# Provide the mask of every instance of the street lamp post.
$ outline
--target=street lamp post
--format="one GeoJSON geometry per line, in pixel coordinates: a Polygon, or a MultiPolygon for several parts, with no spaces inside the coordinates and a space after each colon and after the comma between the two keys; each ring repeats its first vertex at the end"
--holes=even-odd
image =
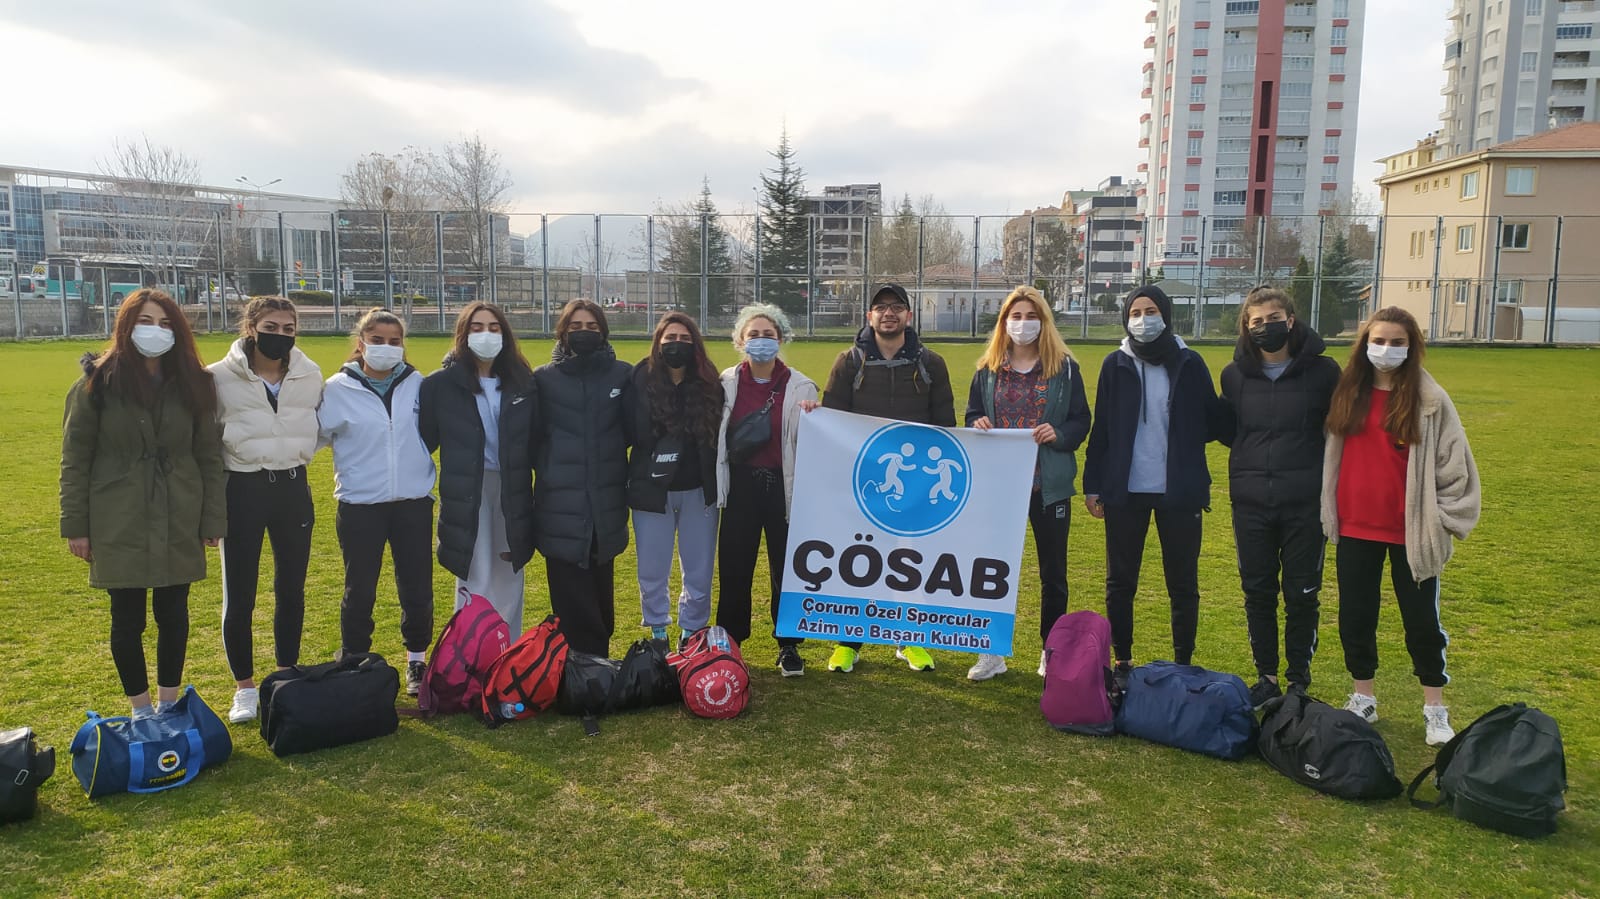
{"type": "MultiPolygon", "coordinates": [[[[282,178],[276,178],[263,183],[259,183],[245,176],[240,176],[235,180],[252,188],[256,194],[257,203],[251,226],[252,256],[260,260],[260,243],[254,232],[258,226],[258,220],[262,210],[264,189],[281,182],[282,178]]],[[[227,285],[219,285],[219,289],[225,293],[227,285]]],[[[281,240],[278,252],[282,252],[281,240]]]]}

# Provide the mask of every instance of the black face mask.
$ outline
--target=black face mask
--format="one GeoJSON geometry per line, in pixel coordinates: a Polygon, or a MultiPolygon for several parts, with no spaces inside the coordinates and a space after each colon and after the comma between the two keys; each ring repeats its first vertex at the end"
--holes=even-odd
{"type": "Polygon", "coordinates": [[[278,333],[260,333],[255,336],[255,345],[261,354],[270,360],[279,361],[287,358],[295,344],[295,336],[278,333]]]}
{"type": "Polygon", "coordinates": [[[568,349],[576,355],[583,356],[591,354],[600,348],[604,343],[606,338],[598,330],[576,330],[568,333],[566,340],[568,349]]]}
{"type": "Polygon", "coordinates": [[[664,342],[660,346],[660,355],[662,360],[670,369],[683,369],[694,357],[694,347],[692,343],[681,341],[664,342]]]}
{"type": "Polygon", "coordinates": [[[1276,352],[1282,349],[1288,341],[1290,329],[1289,321],[1271,321],[1250,329],[1250,336],[1253,343],[1265,352],[1276,352]]]}

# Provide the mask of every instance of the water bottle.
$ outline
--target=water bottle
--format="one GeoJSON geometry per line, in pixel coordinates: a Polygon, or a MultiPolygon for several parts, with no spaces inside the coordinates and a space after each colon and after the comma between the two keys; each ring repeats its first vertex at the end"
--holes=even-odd
{"type": "Polygon", "coordinates": [[[706,642],[708,649],[721,652],[728,652],[730,648],[730,638],[726,630],[720,626],[713,626],[707,629],[706,642]]]}
{"type": "Polygon", "coordinates": [[[499,709],[501,718],[507,720],[513,719],[520,713],[524,711],[525,707],[523,703],[501,702],[499,709]]]}

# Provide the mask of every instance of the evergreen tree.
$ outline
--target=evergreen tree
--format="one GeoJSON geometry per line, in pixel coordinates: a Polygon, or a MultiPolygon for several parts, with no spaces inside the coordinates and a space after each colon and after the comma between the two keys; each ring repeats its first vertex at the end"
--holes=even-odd
{"type": "Polygon", "coordinates": [[[708,177],[703,179],[700,195],[694,203],[671,208],[659,207],[656,214],[663,218],[664,237],[658,262],[660,270],[671,274],[677,303],[692,314],[698,314],[700,309],[700,275],[703,265],[707,273],[709,309],[713,312],[730,312],[736,304],[734,298],[732,241],[722,222],[710,190],[708,177]],[[702,253],[702,220],[707,239],[702,253]]]}
{"type": "Polygon", "coordinates": [[[1357,315],[1360,272],[1357,261],[1350,252],[1347,238],[1341,233],[1335,237],[1329,249],[1324,252],[1321,263],[1319,319],[1315,326],[1320,335],[1333,336],[1344,330],[1344,323],[1357,315]]]}
{"type": "Polygon", "coordinates": [[[902,279],[914,282],[918,260],[918,216],[909,195],[905,193],[898,208],[891,215],[883,217],[882,224],[872,230],[872,262],[875,274],[882,276],[874,280],[891,279],[902,279]]]}
{"type": "Polygon", "coordinates": [[[1293,300],[1299,316],[1305,320],[1307,324],[1320,332],[1320,327],[1311,319],[1313,292],[1313,279],[1310,265],[1305,256],[1301,255],[1295,265],[1287,290],[1293,300]]]}
{"type": "Polygon", "coordinates": [[[762,195],[760,200],[761,232],[759,247],[763,277],[761,293],[764,300],[775,303],[792,315],[805,312],[807,284],[805,278],[810,250],[808,223],[809,204],[805,194],[804,172],[795,162],[795,154],[784,128],[777,149],[769,154],[776,160],[776,166],[761,175],[762,195]]]}

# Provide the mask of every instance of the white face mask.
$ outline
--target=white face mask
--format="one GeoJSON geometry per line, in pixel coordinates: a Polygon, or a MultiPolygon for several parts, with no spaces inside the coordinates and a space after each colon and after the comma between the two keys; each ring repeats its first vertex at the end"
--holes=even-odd
{"type": "Polygon", "coordinates": [[[1161,316],[1156,313],[1150,313],[1137,318],[1132,318],[1128,320],[1127,328],[1132,338],[1141,343],[1147,343],[1157,338],[1165,328],[1165,324],[1161,316]]]}
{"type": "Polygon", "coordinates": [[[1042,324],[1039,320],[1010,319],[1006,320],[1006,332],[1016,344],[1028,345],[1034,343],[1038,338],[1041,331],[1042,324]]]}
{"type": "Polygon", "coordinates": [[[363,349],[363,361],[366,366],[374,371],[389,372],[404,360],[404,347],[385,344],[366,344],[363,349]]]}
{"type": "Polygon", "coordinates": [[[1366,350],[1369,361],[1379,371],[1386,372],[1394,370],[1403,364],[1408,355],[1408,346],[1377,346],[1369,343],[1366,350]]]}
{"type": "Polygon", "coordinates": [[[500,352],[503,345],[503,339],[501,334],[488,331],[469,333],[467,339],[468,347],[472,353],[482,361],[490,361],[496,358],[500,352]]]}
{"type": "Polygon", "coordinates": [[[143,356],[151,358],[160,357],[172,349],[175,343],[175,335],[170,329],[155,325],[141,324],[135,326],[132,333],[132,341],[135,347],[143,356]]]}

